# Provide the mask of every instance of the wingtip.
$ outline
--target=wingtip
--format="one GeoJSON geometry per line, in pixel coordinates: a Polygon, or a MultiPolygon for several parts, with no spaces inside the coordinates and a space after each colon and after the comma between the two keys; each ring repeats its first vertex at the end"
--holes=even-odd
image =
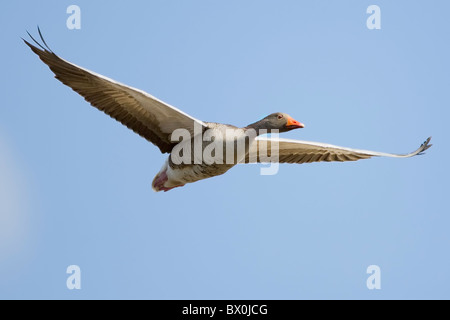
{"type": "Polygon", "coordinates": [[[21,37],[20,38],[24,43],[30,47],[34,47],[33,46],[29,41],[28,42],[25,38],[21,37]]]}
{"type": "Polygon", "coordinates": [[[48,51],[52,53],[53,52],[46,42],[42,34],[39,26],[37,26],[38,32],[41,39],[43,43],[48,50],[48,51]]]}
{"type": "Polygon", "coordinates": [[[421,155],[425,154],[425,151],[429,149],[432,145],[431,143],[430,145],[431,138],[432,138],[431,136],[427,138],[424,143],[423,142],[419,149],[417,153],[417,155],[421,155]]]}
{"type": "MultiPolygon", "coordinates": [[[[31,40],[32,38],[33,42],[43,50],[50,53],[54,53],[53,52],[47,44],[42,35],[42,33],[39,26],[37,26],[38,33],[40,37],[43,44],[43,45],[36,40],[30,33],[27,29],[26,32],[30,38],[31,40]],[[45,47],[43,46],[44,44],[45,46],[45,47]]],[[[38,49],[28,41],[23,38],[21,38],[29,47],[33,49],[34,48],[38,49]]]]}
{"type": "Polygon", "coordinates": [[[429,137],[428,137],[426,141],[425,141],[423,145],[425,148],[425,150],[431,147],[432,145],[433,144],[429,144],[432,138],[431,136],[429,137]]]}

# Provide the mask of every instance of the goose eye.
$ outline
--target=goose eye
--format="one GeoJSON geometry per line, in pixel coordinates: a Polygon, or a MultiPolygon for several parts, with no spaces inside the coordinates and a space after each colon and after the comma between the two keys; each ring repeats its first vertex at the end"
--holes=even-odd
{"type": "Polygon", "coordinates": [[[283,118],[283,115],[278,115],[278,117],[277,117],[279,120],[283,118]]]}

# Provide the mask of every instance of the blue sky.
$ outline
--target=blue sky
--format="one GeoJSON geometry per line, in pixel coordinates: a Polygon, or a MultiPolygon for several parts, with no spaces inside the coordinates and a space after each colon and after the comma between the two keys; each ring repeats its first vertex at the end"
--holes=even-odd
{"type": "Polygon", "coordinates": [[[0,12],[2,104],[0,114],[0,298],[81,299],[106,298],[171,299],[343,299],[450,298],[450,280],[448,187],[449,49],[448,1],[276,1],[135,1],[111,3],[107,1],[5,1],[0,12]],[[350,163],[323,163],[304,165],[282,165],[276,176],[260,176],[258,165],[242,165],[221,176],[164,193],[153,193],[150,183],[166,158],[154,146],[87,104],[81,97],[54,79],[51,71],[20,41],[28,29],[35,36],[38,24],[51,48],[65,59],[119,81],[144,90],[202,120],[245,126],[272,112],[286,112],[305,124],[306,128],[281,135],[287,138],[317,141],[358,148],[397,153],[412,152],[431,134],[434,146],[423,156],[407,159],[373,159],[350,163]],[[82,273],[82,289],[71,291],[66,288],[66,267],[78,264],[82,273]],[[381,7],[381,30],[366,29],[366,8],[373,3],[381,7]],[[367,266],[378,265],[381,269],[382,290],[367,290],[367,266]],[[81,9],[81,30],[68,30],[66,7],[76,3],[81,9]]]}

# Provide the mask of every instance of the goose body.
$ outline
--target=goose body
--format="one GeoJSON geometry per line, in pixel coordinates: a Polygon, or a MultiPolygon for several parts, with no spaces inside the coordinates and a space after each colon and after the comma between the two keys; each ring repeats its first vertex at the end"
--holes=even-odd
{"type": "MultiPolygon", "coordinates": [[[[176,149],[170,154],[160,171],[155,177],[152,183],[152,187],[154,191],[167,191],[176,187],[184,186],[185,184],[224,174],[237,164],[244,161],[249,152],[256,140],[256,136],[250,137],[246,141],[246,129],[224,124],[205,122],[206,129],[202,133],[203,136],[198,137],[201,144],[201,148],[202,152],[196,157],[192,151],[191,161],[183,164],[176,149]],[[214,159],[207,160],[207,156],[205,152],[212,143],[211,141],[204,141],[205,133],[206,132],[215,137],[215,142],[222,147],[222,161],[213,161],[214,159]],[[226,147],[228,143],[233,143],[233,162],[226,162],[227,151],[226,147]],[[240,150],[234,146],[240,144],[245,147],[240,150]]],[[[186,146],[191,150],[195,150],[195,141],[196,135],[191,139],[180,142],[175,148],[179,150],[186,146]]]]}
{"type": "Polygon", "coordinates": [[[304,127],[305,126],[285,113],[274,113],[243,128],[218,123],[201,121],[143,91],[128,86],[73,64],[61,58],[51,51],[39,31],[43,45],[30,36],[37,46],[23,40],[54,73],[57,79],[84,97],[90,104],[126,126],[159,148],[161,152],[170,154],[153,180],[152,187],[154,191],[165,191],[204,179],[224,174],[238,163],[261,163],[268,162],[291,163],[305,163],[327,161],[352,161],[382,156],[387,157],[406,158],[420,154],[430,147],[430,137],[414,152],[407,154],[394,154],[341,147],[317,142],[261,137],[259,136],[272,130],[280,133],[304,127]]]}

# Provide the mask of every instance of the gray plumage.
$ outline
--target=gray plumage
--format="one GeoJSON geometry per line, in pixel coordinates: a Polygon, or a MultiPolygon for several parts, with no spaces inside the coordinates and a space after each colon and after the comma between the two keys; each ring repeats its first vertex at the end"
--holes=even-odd
{"type": "MultiPolygon", "coordinates": [[[[25,40],[24,41],[54,73],[57,79],[78,93],[93,106],[110,116],[158,147],[162,153],[170,153],[170,155],[153,181],[152,186],[155,191],[167,191],[185,184],[223,174],[238,163],[272,162],[289,163],[306,163],[326,161],[354,161],[379,156],[401,158],[411,157],[422,153],[431,146],[429,137],[415,152],[402,155],[347,148],[322,143],[294,140],[257,137],[266,130],[277,129],[280,133],[304,127],[285,113],[274,113],[258,121],[243,128],[211,122],[203,122],[164,102],[141,90],[130,87],[66,61],[55,54],[46,44],[39,29],[42,45],[31,36],[37,47],[25,40]],[[194,147],[194,139],[200,137],[201,141],[201,151],[205,153],[211,146],[212,141],[205,141],[201,139],[208,132],[223,133],[229,130],[235,136],[228,139],[225,135],[223,142],[234,146],[232,163],[209,163],[206,158],[197,163],[193,153],[188,164],[177,162],[184,153],[178,149],[184,146],[194,147]],[[172,141],[173,135],[175,129],[185,129],[192,136],[191,140],[180,142],[172,141]],[[262,157],[260,152],[263,147],[267,148],[267,157],[262,157]],[[243,151],[236,146],[244,140],[246,141],[243,151]],[[253,136],[245,137],[252,129],[257,133],[253,136]]],[[[223,159],[227,159],[227,148],[223,144],[223,159]]]]}

